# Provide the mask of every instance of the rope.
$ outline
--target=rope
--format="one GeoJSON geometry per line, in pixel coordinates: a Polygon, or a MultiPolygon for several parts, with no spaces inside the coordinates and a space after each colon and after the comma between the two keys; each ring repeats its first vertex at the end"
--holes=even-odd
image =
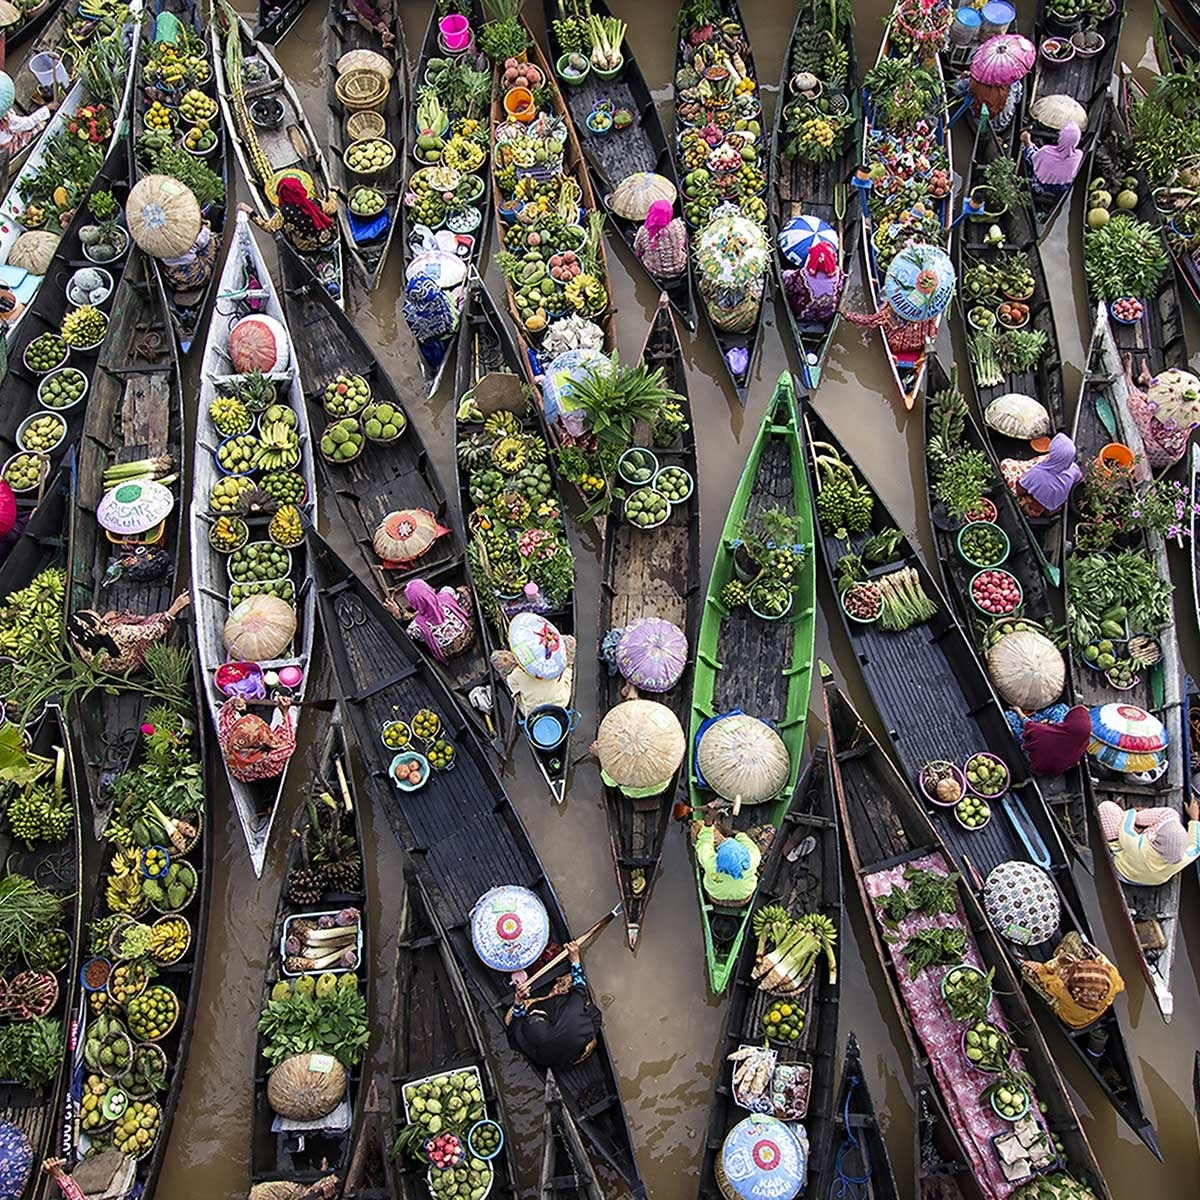
{"type": "Polygon", "coordinates": [[[843,1122],[846,1132],[835,1157],[835,1177],[830,1181],[829,1200],[864,1200],[868,1195],[868,1184],[871,1177],[871,1170],[868,1156],[862,1155],[866,1173],[859,1177],[847,1174],[843,1164],[850,1154],[862,1148],[850,1125],[850,1102],[854,1089],[859,1083],[858,1075],[853,1075],[850,1079],[843,1108],[843,1122]]]}

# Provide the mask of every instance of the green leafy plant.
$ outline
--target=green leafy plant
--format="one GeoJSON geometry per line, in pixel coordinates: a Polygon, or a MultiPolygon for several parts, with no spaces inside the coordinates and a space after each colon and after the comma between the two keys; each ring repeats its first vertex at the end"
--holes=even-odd
{"type": "Polygon", "coordinates": [[[36,937],[45,931],[57,927],[62,920],[64,897],[42,887],[29,878],[19,874],[9,874],[0,880],[0,961],[9,963],[27,955],[36,937]]]}
{"type": "Polygon", "coordinates": [[[12,1023],[0,1028],[0,1078],[12,1081],[35,1090],[46,1086],[55,1078],[62,1063],[64,1052],[62,1021],[41,1016],[31,1020],[12,1023]]]}
{"type": "Polygon", "coordinates": [[[259,1020],[258,1028],[263,1037],[263,1054],[272,1068],[291,1055],[314,1052],[330,1054],[349,1069],[360,1062],[370,1041],[365,999],[357,988],[339,986],[322,996],[293,989],[286,997],[269,1000],[259,1020]]]}
{"type": "Polygon", "coordinates": [[[916,931],[907,938],[901,951],[908,964],[909,979],[916,979],[920,972],[932,966],[954,965],[962,961],[966,946],[966,934],[962,928],[936,928],[916,931]]]}
{"type": "Polygon", "coordinates": [[[939,76],[927,68],[915,65],[905,58],[882,58],[863,77],[861,85],[875,111],[875,123],[896,131],[910,129],[924,116],[935,111],[941,102],[942,86],[939,76]]]}
{"type": "Polygon", "coordinates": [[[1001,208],[1013,211],[1023,207],[1031,201],[1031,195],[1028,181],[1020,174],[1017,160],[1006,154],[1000,154],[986,165],[982,173],[982,184],[991,194],[1001,208]]]}
{"type": "Polygon", "coordinates": [[[995,481],[995,473],[989,460],[983,452],[974,448],[963,448],[945,464],[939,473],[934,485],[935,495],[945,506],[951,518],[959,522],[979,506],[989,488],[995,481]]]}
{"type": "Polygon", "coordinates": [[[1126,212],[1117,212],[1100,228],[1090,229],[1085,233],[1084,250],[1084,269],[1090,291],[1098,299],[1109,301],[1128,296],[1143,298],[1154,296],[1168,268],[1168,257],[1158,229],[1126,212]]]}
{"type": "Polygon", "coordinates": [[[519,56],[525,52],[529,44],[528,34],[518,19],[523,0],[485,0],[484,7],[487,19],[480,32],[480,48],[492,63],[503,63],[507,58],[519,56]]]}
{"type": "Polygon", "coordinates": [[[1071,554],[1067,562],[1066,581],[1068,626],[1072,642],[1078,650],[1098,640],[1103,614],[1116,607],[1125,608],[1131,629],[1154,635],[1172,618],[1172,584],[1159,576],[1154,561],[1141,550],[1127,550],[1116,553],[1071,554]]]}

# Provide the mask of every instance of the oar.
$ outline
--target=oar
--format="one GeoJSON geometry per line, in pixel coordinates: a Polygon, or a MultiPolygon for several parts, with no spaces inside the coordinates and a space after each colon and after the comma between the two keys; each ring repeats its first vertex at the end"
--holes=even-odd
{"type": "MultiPolygon", "coordinates": [[[[580,950],[597,937],[623,910],[623,903],[618,902],[611,911],[604,916],[575,940],[580,950]]],[[[524,981],[530,988],[569,957],[569,952],[564,948],[533,974],[524,981]]],[[[508,999],[495,1003],[494,1008],[500,1008],[510,1004],[508,999]]]]}
{"type": "Polygon", "coordinates": [[[1048,847],[1033,823],[1021,799],[1014,792],[1010,792],[1002,799],[1002,806],[1014,830],[1034,863],[1046,870],[1051,869],[1051,856],[1048,847]]]}

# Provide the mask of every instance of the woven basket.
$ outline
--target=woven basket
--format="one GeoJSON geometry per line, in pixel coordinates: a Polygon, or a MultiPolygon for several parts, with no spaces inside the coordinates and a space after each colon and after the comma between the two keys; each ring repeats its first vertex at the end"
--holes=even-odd
{"type": "Polygon", "coordinates": [[[302,1121],[311,1121],[326,1116],[335,1109],[345,1093],[347,1080],[345,1069],[336,1059],[329,1058],[329,1070],[317,1070],[314,1060],[320,1056],[304,1053],[291,1056],[280,1063],[269,1073],[267,1084],[267,1100],[273,1111],[284,1118],[302,1121]]]}
{"type": "Polygon", "coordinates": [[[335,89],[338,99],[347,111],[356,112],[372,110],[377,112],[382,110],[390,90],[390,81],[380,72],[370,68],[358,68],[347,72],[338,78],[335,89]]]}
{"type": "Polygon", "coordinates": [[[353,113],[346,121],[345,128],[348,141],[354,141],[373,138],[383,138],[386,133],[387,127],[385,119],[377,112],[373,110],[364,110],[353,113]]]}

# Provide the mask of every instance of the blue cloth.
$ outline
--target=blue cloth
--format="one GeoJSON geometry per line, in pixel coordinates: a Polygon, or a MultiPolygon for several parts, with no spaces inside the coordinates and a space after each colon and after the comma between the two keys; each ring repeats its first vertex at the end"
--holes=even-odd
{"type": "Polygon", "coordinates": [[[750,865],[750,854],[746,847],[733,838],[727,838],[721,842],[716,851],[716,865],[719,872],[729,876],[734,879],[741,879],[750,865]]]}
{"type": "Polygon", "coordinates": [[[420,274],[411,279],[405,288],[404,311],[405,319],[417,340],[422,343],[446,338],[456,330],[458,322],[458,313],[444,290],[433,280],[426,275],[420,274]]]}

